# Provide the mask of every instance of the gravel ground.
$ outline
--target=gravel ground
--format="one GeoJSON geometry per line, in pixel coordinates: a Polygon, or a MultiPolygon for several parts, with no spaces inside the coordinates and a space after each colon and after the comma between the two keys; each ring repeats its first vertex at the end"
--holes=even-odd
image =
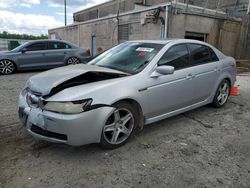
{"type": "Polygon", "coordinates": [[[16,105],[17,96],[27,79],[35,73],[20,73],[12,75],[0,77],[0,187],[12,188],[19,187],[134,187],[207,187],[250,187],[250,76],[238,76],[238,82],[241,96],[231,97],[225,107],[218,109],[207,106],[147,126],[124,146],[115,150],[102,150],[95,144],[79,147],[74,147],[35,140],[24,130],[18,119],[16,105]]]}

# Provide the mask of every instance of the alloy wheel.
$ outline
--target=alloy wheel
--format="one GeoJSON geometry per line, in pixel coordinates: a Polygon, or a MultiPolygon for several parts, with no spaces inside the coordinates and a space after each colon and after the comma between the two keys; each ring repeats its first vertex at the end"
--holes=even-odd
{"type": "Polygon", "coordinates": [[[134,119],[133,115],[129,110],[124,108],[119,108],[121,109],[116,109],[110,116],[106,122],[106,123],[103,129],[103,134],[104,138],[106,141],[107,142],[114,145],[117,145],[123,142],[128,139],[130,135],[133,130],[134,126],[134,119]]]}
{"type": "Polygon", "coordinates": [[[67,64],[69,65],[73,65],[71,64],[75,65],[73,64],[79,64],[80,63],[79,59],[75,57],[72,57],[68,59],[67,64]]]}
{"type": "Polygon", "coordinates": [[[15,69],[15,67],[13,63],[14,62],[12,62],[8,60],[1,60],[0,63],[0,72],[1,74],[5,74],[5,75],[13,73],[15,69]]]}
{"type": "Polygon", "coordinates": [[[229,95],[230,89],[229,84],[228,86],[228,82],[224,82],[220,85],[219,92],[217,98],[219,104],[222,105],[227,101],[229,95]]]}

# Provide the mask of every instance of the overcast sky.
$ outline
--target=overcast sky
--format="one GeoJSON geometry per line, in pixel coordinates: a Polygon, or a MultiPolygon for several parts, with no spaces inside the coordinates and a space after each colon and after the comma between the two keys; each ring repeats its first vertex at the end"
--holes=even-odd
{"type": "MultiPolygon", "coordinates": [[[[5,31],[12,33],[40,35],[41,34],[47,34],[48,29],[64,25],[64,0],[0,0],[0,32],[5,31]]],[[[99,4],[104,2],[108,0],[67,0],[67,6],[68,15],[67,13],[68,24],[73,23],[73,12],[98,4],[99,4]]]]}

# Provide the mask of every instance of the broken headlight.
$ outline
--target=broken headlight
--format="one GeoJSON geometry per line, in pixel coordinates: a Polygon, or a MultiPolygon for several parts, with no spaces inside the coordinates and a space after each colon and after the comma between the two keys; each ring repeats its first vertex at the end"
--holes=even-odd
{"type": "Polygon", "coordinates": [[[77,101],[65,102],[59,102],[49,101],[44,103],[43,109],[49,111],[60,113],[69,114],[75,114],[83,112],[86,109],[91,105],[92,101],[92,99],[88,99],[84,100],[77,101]]]}

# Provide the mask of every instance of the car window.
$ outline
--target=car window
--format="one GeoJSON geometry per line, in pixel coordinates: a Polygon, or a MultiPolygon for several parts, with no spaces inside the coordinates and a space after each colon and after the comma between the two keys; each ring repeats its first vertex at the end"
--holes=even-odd
{"type": "Polygon", "coordinates": [[[159,61],[158,64],[159,66],[163,65],[167,65],[175,67],[176,70],[185,68],[189,66],[189,55],[187,47],[185,44],[182,44],[171,47],[166,53],[165,53],[159,61]]]}
{"type": "Polygon", "coordinates": [[[214,50],[208,47],[209,49],[212,62],[219,61],[219,59],[217,55],[215,54],[214,50]]]}
{"type": "Polygon", "coordinates": [[[210,53],[208,47],[200,44],[189,44],[188,47],[189,45],[190,55],[190,62],[191,66],[193,66],[207,63],[212,62],[210,55],[210,53]]]}
{"type": "Polygon", "coordinates": [[[28,51],[33,51],[46,50],[46,42],[38,42],[27,46],[26,49],[28,51]]]}
{"type": "Polygon", "coordinates": [[[61,49],[71,49],[72,47],[68,44],[61,42],[49,42],[48,47],[48,49],[52,50],[61,49]]]}

